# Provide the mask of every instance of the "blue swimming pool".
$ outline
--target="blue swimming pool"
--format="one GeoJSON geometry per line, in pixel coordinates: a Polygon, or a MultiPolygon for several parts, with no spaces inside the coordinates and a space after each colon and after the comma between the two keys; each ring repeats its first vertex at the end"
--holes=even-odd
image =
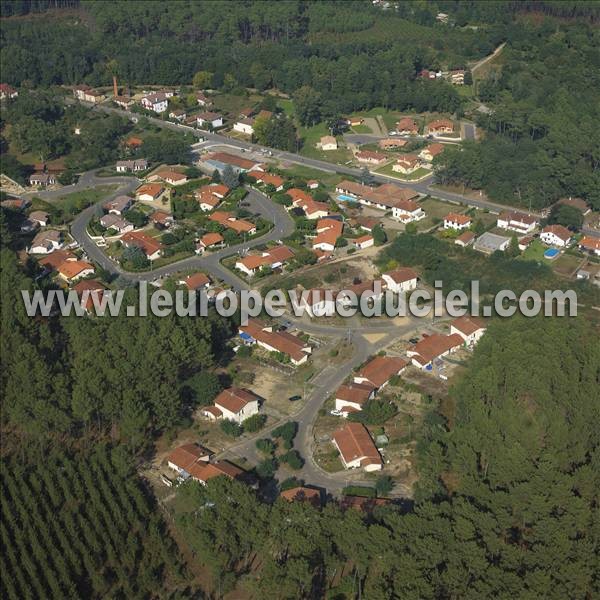
{"type": "Polygon", "coordinates": [[[354,197],[347,195],[343,194],[339,194],[337,197],[338,200],[344,202],[357,202],[357,199],[354,197]]]}
{"type": "Polygon", "coordinates": [[[544,257],[548,259],[553,259],[557,257],[560,253],[559,249],[551,248],[544,252],[544,257]]]}

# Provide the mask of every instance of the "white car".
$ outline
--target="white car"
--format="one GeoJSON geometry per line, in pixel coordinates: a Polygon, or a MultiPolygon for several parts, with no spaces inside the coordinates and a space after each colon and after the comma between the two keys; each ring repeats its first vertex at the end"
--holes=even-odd
{"type": "Polygon", "coordinates": [[[342,416],[342,412],[340,410],[334,409],[330,411],[330,414],[333,416],[342,416]]]}
{"type": "Polygon", "coordinates": [[[390,136],[393,136],[398,135],[398,132],[394,130],[392,130],[388,132],[389,137],[390,136]]]}

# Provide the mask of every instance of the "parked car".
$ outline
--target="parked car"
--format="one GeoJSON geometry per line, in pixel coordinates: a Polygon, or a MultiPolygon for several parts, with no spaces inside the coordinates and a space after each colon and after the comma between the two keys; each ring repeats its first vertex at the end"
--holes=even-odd
{"type": "Polygon", "coordinates": [[[288,401],[293,402],[301,400],[303,398],[299,395],[296,395],[289,397],[288,401]]]}
{"type": "Polygon", "coordinates": [[[421,340],[417,337],[412,337],[414,338],[410,338],[409,341],[411,344],[415,344],[419,342],[421,340]]]}
{"type": "Polygon", "coordinates": [[[330,414],[333,416],[342,416],[342,412],[336,409],[334,409],[330,411],[330,414]]]}
{"type": "Polygon", "coordinates": [[[389,132],[388,130],[388,135],[391,136],[399,135],[398,134],[398,132],[394,130],[390,130],[389,132]]]}

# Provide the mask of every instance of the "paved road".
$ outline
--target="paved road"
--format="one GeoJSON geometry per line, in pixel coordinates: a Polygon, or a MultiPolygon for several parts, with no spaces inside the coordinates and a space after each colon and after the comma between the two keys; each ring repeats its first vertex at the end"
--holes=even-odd
{"type": "MultiPolygon", "coordinates": [[[[181,132],[187,132],[194,136],[216,143],[228,145],[233,148],[249,150],[264,149],[272,152],[272,157],[279,160],[310,167],[327,172],[360,177],[362,172],[359,168],[336,164],[316,159],[306,157],[293,153],[280,151],[264,147],[241,140],[167,121],[152,117],[147,117],[154,125],[181,132]]],[[[489,201],[472,199],[464,196],[432,188],[431,184],[435,181],[431,179],[417,183],[413,182],[401,182],[392,177],[376,173],[372,173],[374,180],[379,183],[393,183],[401,188],[411,188],[422,194],[427,194],[443,200],[459,203],[496,212],[503,210],[523,210],[518,208],[505,205],[499,205],[489,201]]],[[[119,114],[129,119],[140,116],[108,105],[99,105],[91,108],[100,111],[119,114]]],[[[71,98],[66,102],[74,102],[71,98]]],[[[372,136],[374,140],[378,136],[372,136]]]]}

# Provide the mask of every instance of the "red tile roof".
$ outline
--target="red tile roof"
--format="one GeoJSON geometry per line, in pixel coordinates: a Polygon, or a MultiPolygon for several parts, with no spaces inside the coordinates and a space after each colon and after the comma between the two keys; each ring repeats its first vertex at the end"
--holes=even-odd
{"type": "Polygon", "coordinates": [[[212,454],[209,450],[197,444],[192,443],[188,444],[185,444],[173,450],[167,457],[167,461],[172,463],[181,469],[189,472],[189,468],[203,458],[207,458],[212,454]]]}
{"type": "Polygon", "coordinates": [[[135,231],[124,234],[121,238],[122,243],[129,247],[130,246],[138,246],[145,252],[147,256],[151,256],[162,249],[162,244],[154,238],[141,231],[135,231]]]}
{"type": "Polygon", "coordinates": [[[394,376],[398,374],[407,366],[408,362],[400,357],[376,356],[364,365],[357,373],[357,377],[364,378],[378,388],[382,386],[386,383],[394,376]]]}
{"type": "Polygon", "coordinates": [[[451,322],[451,326],[461,331],[464,335],[468,336],[472,334],[481,329],[485,329],[486,327],[485,323],[482,320],[472,316],[466,315],[455,319],[451,322]]]}
{"type": "Polygon", "coordinates": [[[321,501],[321,496],[319,490],[302,486],[298,486],[281,492],[280,496],[289,502],[296,501],[305,501],[315,506],[319,506],[321,501]]]}
{"type": "Polygon", "coordinates": [[[71,261],[67,260],[60,265],[57,269],[59,273],[69,280],[75,277],[84,271],[90,269],[93,271],[94,269],[93,265],[85,261],[77,260],[71,261]]]}
{"type": "Polygon", "coordinates": [[[444,217],[444,221],[455,223],[459,225],[465,225],[471,222],[472,220],[471,216],[455,213],[450,213],[444,217]]]}
{"type": "Polygon", "coordinates": [[[349,463],[359,458],[363,459],[360,465],[373,464],[383,464],[382,460],[372,439],[366,427],[360,423],[349,423],[343,428],[333,433],[333,437],[345,462],[349,463]]]}
{"type": "Polygon", "coordinates": [[[383,274],[390,278],[397,284],[413,280],[418,278],[417,273],[413,269],[406,267],[401,267],[383,274]]]}
{"type": "Polygon", "coordinates": [[[236,413],[240,412],[242,408],[252,401],[257,400],[256,396],[248,391],[240,388],[233,387],[222,391],[216,398],[214,402],[215,405],[220,405],[231,412],[236,413]]]}
{"type": "Polygon", "coordinates": [[[207,233],[200,238],[200,244],[206,247],[218,244],[223,242],[224,240],[222,235],[218,233],[207,233]]]}
{"type": "Polygon", "coordinates": [[[542,231],[544,233],[553,233],[557,237],[561,239],[566,242],[571,238],[572,234],[568,229],[561,225],[556,224],[554,225],[549,225],[545,227],[542,231]]]}
{"type": "Polygon", "coordinates": [[[409,349],[417,354],[413,358],[422,365],[426,365],[449,350],[462,346],[463,340],[460,335],[456,334],[447,335],[433,334],[420,341],[409,349]]]}
{"type": "Polygon", "coordinates": [[[209,277],[205,273],[199,272],[186,277],[184,281],[189,290],[195,290],[206,285],[210,283],[209,277]]]}

